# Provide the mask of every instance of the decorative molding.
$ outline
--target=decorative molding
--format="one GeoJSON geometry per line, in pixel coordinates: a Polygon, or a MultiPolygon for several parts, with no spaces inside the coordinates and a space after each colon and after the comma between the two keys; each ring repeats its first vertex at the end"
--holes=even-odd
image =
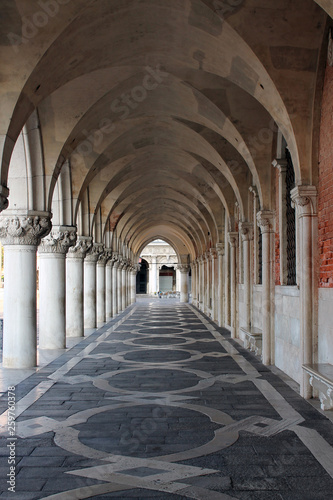
{"type": "Polygon", "coordinates": [[[272,163],[273,167],[277,168],[279,171],[279,173],[280,175],[286,172],[288,164],[287,159],[286,159],[280,158],[282,159],[275,159],[272,163]]]}
{"type": "Polygon", "coordinates": [[[51,230],[52,225],[51,220],[52,215],[48,213],[42,213],[44,214],[20,215],[12,214],[7,216],[3,215],[0,216],[0,237],[2,245],[29,245],[38,246],[42,238],[46,236],[51,230]]]}
{"type": "Polygon", "coordinates": [[[103,252],[104,251],[104,247],[103,244],[97,243],[93,243],[86,253],[85,260],[88,262],[97,262],[97,261],[99,257],[103,252]]]}
{"type": "Polygon", "coordinates": [[[274,231],[274,227],[275,213],[272,211],[261,211],[257,213],[257,223],[258,227],[260,227],[262,234],[266,233],[270,233],[274,231]]]}
{"type": "Polygon", "coordinates": [[[187,265],[178,265],[177,268],[181,273],[188,273],[189,271],[189,266],[187,265]]]}
{"type": "Polygon", "coordinates": [[[238,239],[239,237],[238,232],[229,232],[228,235],[228,240],[231,247],[234,248],[236,247],[238,243],[238,239]]]}
{"type": "Polygon", "coordinates": [[[77,240],[77,236],[76,227],[72,226],[53,226],[49,235],[41,240],[41,242],[38,248],[38,252],[41,254],[45,254],[49,253],[54,254],[56,253],[61,254],[66,254],[71,246],[75,246],[77,240]]]}
{"type": "Polygon", "coordinates": [[[241,235],[243,242],[245,241],[249,241],[253,240],[254,234],[253,227],[253,223],[247,222],[241,222],[239,225],[239,231],[241,235]]]}
{"type": "Polygon", "coordinates": [[[291,198],[295,208],[297,208],[298,215],[299,217],[308,216],[313,216],[317,215],[317,202],[318,194],[316,186],[308,186],[296,186],[291,192],[291,198]]]}
{"type": "Polygon", "coordinates": [[[224,244],[222,243],[218,243],[216,244],[216,248],[218,255],[218,256],[222,256],[223,257],[225,253],[225,251],[224,244]]]}
{"type": "Polygon", "coordinates": [[[7,187],[0,185],[0,212],[7,209],[9,204],[8,195],[9,197],[9,190],[7,187]]]}
{"type": "Polygon", "coordinates": [[[210,257],[212,260],[217,258],[217,252],[216,248],[212,248],[209,250],[210,256],[210,257]]]}
{"type": "Polygon", "coordinates": [[[332,28],[330,28],[329,33],[328,47],[327,56],[327,62],[330,67],[333,67],[333,43],[332,32],[332,28]]]}
{"type": "Polygon", "coordinates": [[[69,248],[67,255],[67,258],[79,260],[83,260],[85,257],[87,252],[90,248],[92,244],[92,238],[88,237],[79,236],[75,245],[75,246],[69,248]]]}

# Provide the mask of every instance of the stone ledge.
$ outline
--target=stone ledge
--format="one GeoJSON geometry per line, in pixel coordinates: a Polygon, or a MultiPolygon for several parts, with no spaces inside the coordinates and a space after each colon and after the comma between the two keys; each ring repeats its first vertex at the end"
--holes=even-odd
{"type": "Polygon", "coordinates": [[[262,352],[262,332],[259,328],[255,327],[240,327],[240,331],[243,333],[243,337],[244,347],[248,349],[256,354],[261,356],[262,352]]]}
{"type": "Polygon", "coordinates": [[[328,410],[333,409],[333,365],[326,363],[322,364],[307,364],[302,366],[303,370],[310,376],[310,385],[319,392],[319,397],[321,404],[321,410],[328,410]]]}

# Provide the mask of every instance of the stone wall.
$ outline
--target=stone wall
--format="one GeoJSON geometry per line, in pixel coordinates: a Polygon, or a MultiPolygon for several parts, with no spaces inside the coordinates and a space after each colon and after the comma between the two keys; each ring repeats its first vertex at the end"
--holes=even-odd
{"type": "Polygon", "coordinates": [[[253,327],[258,327],[261,331],[262,327],[262,313],[261,309],[262,305],[262,285],[255,285],[253,286],[252,307],[252,321],[253,327]]]}
{"type": "Polygon", "coordinates": [[[300,383],[302,371],[300,364],[300,307],[299,290],[297,287],[285,286],[277,286],[275,289],[275,365],[297,382],[300,383]]]}

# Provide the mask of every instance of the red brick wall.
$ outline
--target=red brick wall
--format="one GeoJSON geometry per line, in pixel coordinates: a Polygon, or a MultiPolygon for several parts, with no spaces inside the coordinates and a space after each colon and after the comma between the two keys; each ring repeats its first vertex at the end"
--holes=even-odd
{"type": "Polygon", "coordinates": [[[279,216],[278,218],[279,210],[279,169],[275,168],[275,199],[276,197],[275,208],[276,217],[275,224],[275,285],[277,286],[281,284],[280,281],[280,246],[279,223],[279,216]]]}
{"type": "Polygon", "coordinates": [[[319,286],[333,288],[333,68],[328,66],[326,70],[323,94],[320,139],[319,170],[319,242],[320,266],[320,281],[319,286]]]}

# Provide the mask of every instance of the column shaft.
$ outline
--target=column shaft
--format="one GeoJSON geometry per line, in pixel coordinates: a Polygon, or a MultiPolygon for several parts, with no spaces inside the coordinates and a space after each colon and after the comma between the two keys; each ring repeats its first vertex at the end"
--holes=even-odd
{"type": "Polygon", "coordinates": [[[106,318],[106,296],[105,277],[106,271],[105,260],[97,262],[96,277],[96,297],[97,303],[96,307],[97,321],[97,325],[105,324],[106,318]]]}
{"type": "Polygon", "coordinates": [[[112,261],[110,261],[106,264],[105,269],[105,313],[106,321],[110,320],[112,317],[112,261]]]}

